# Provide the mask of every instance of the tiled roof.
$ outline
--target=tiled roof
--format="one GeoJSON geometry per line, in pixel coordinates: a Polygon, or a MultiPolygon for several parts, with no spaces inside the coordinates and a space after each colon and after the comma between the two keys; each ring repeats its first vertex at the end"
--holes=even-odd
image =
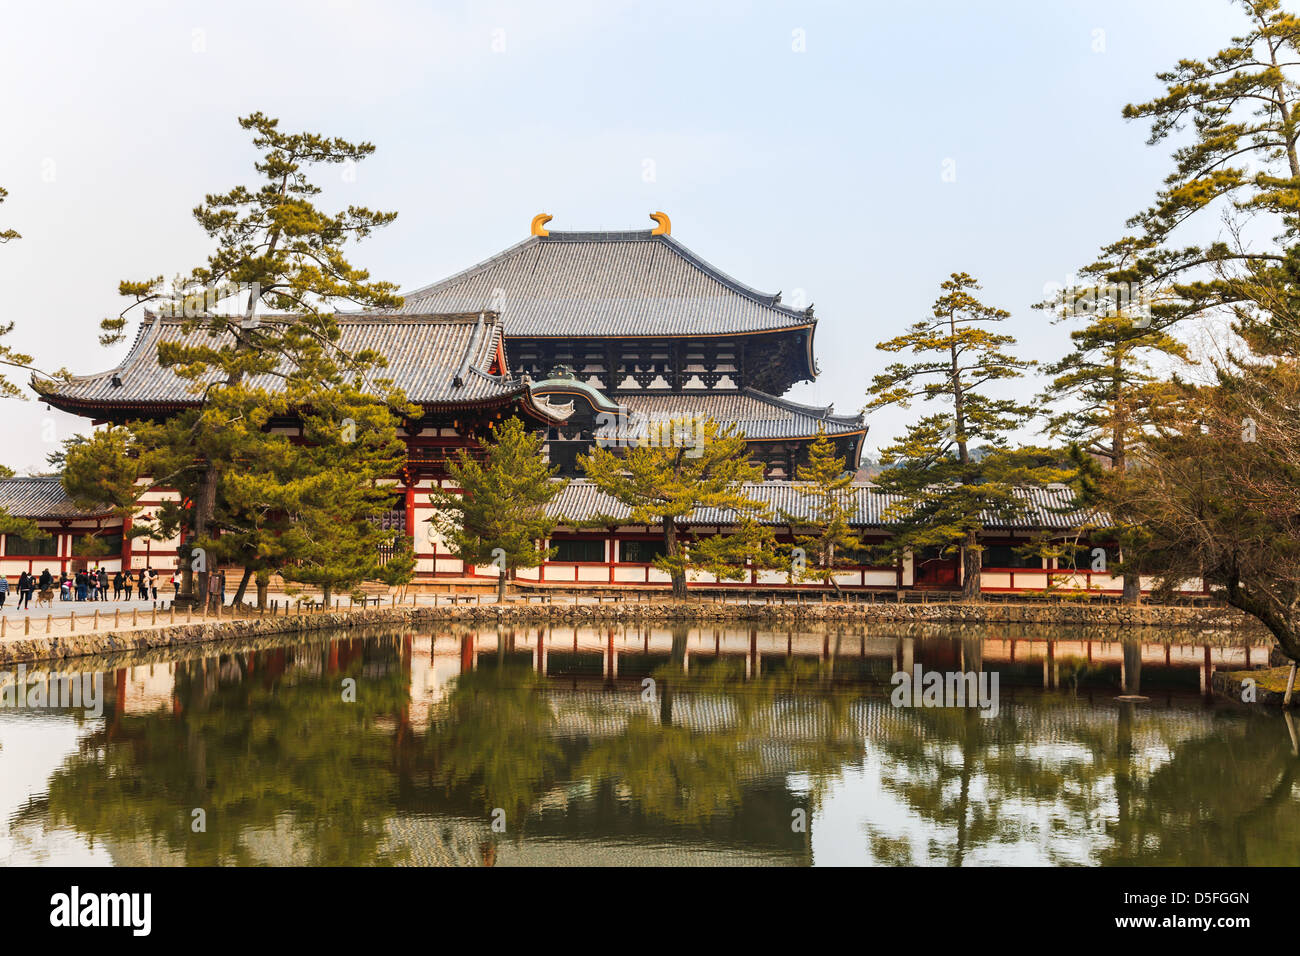
{"type": "Polygon", "coordinates": [[[101,516],[109,513],[111,509],[107,505],[100,508],[83,509],[76,507],[62,485],[61,475],[34,477],[17,477],[0,480],[0,506],[11,516],[23,518],[68,518],[101,516]]]}
{"type": "Polygon", "coordinates": [[[812,313],[780,304],[778,295],[761,293],[730,278],[667,235],[654,235],[649,230],[625,232],[558,232],[532,237],[452,277],[405,294],[401,313],[450,312],[489,310],[501,312],[507,336],[648,336],[726,334],[771,331],[813,325],[812,313]]]}
{"type": "MultiPolygon", "coordinates": [[[[369,348],[385,356],[389,364],[372,375],[377,379],[390,379],[404,391],[409,400],[426,405],[489,401],[527,392],[527,385],[517,380],[487,374],[502,338],[502,329],[495,314],[339,316],[340,348],[350,353],[369,348]]],[[[184,319],[146,316],[131,348],[119,367],[100,374],[74,377],[69,383],[32,382],[42,396],[56,405],[78,407],[101,405],[181,405],[197,403],[191,383],[157,364],[157,349],[160,341],[205,346],[233,341],[228,333],[214,340],[202,328],[186,334],[182,326],[184,319]]],[[[249,379],[249,385],[275,390],[282,384],[277,376],[265,375],[249,379]]],[[[285,320],[283,316],[267,316],[262,318],[263,325],[285,320]]],[[[209,380],[221,379],[215,372],[209,380]]]]}
{"type": "Polygon", "coordinates": [[[819,426],[830,436],[866,431],[862,416],[834,416],[831,407],[817,407],[802,405],[753,389],[744,389],[738,392],[713,392],[665,394],[619,394],[616,400],[631,412],[642,413],[652,420],[662,420],[678,416],[708,416],[721,423],[736,423],[749,439],[758,440],[816,436],[819,426]]]}
{"type": "MultiPolygon", "coordinates": [[[[1074,509],[1072,491],[1062,485],[1045,488],[1023,488],[1018,490],[1026,501],[1026,512],[1010,525],[989,520],[988,529],[1030,530],[1068,530],[1088,524],[1106,524],[1105,516],[1074,509]]],[[[616,520],[626,519],[631,510],[584,480],[573,480],[548,507],[549,513],[576,523],[606,517],[616,520]]],[[[783,512],[799,517],[806,517],[813,513],[813,498],[800,493],[801,483],[790,481],[766,481],[743,486],[746,494],[765,503],[776,517],[771,523],[783,523],[778,516],[783,512]]],[[[886,511],[898,498],[880,492],[873,483],[854,483],[844,490],[853,507],[850,524],[857,527],[887,527],[886,511]]],[[[735,519],[733,512],[717,509],[705,509],[691,515],[684,523],[703,525],[726,524],[735,519]]]]}

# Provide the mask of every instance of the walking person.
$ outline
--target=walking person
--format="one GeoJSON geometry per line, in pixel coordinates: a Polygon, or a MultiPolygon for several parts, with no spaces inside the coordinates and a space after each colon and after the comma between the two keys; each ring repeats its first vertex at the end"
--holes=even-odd
{"type": "Polygon", "coordinates": [[[20,575],[18,583],[19,598],[18,609],[30,608],[30,600],[34,583],[34,579],[28,572],[24,571],[20,575]]]}
{"type": "Polygon", "coordinates": [[[9,584],[7,576],[0,574],[0,611],[3,610],[5,602],[9,589],[9,584]]]}

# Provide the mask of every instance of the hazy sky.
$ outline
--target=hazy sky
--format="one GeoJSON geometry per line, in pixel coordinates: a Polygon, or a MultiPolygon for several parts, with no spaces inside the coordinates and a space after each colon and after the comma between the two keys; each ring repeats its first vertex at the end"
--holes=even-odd
{"type": "MultiPolygon", "coordinates": [[[[0,247],[0,309],[17,327],[5,342],[35,355],[37,366],[91,373],[115,366],[127,345],[105,350],[96,341],[99,319],[119,311],[118,280],[190,271],[210,246],[189,212],[206,194],[251,181],[252,148],[235,117],[257,110],[282,118],[282,126],[371,141],[379,148],[349,183],[336,169],[322,174],[326,207],[356,203],[400,212],[396,223],[355,250],[353,261],[408,290],[449,275],[526,237],[531,216],[546,210],[552,229],[648,229],[654,209],[671,215],[674,237],[734,277],[761,290],[815,301],[820,378],[789,396],[851,412],[864,405],[866,384],[888,357],[873,346],[927,313],[940,281],[953,271],[968,271],[984,282],[986,302],[1009,309],[1022,354],[1048,361],[1063,351],[1067,331],[1028,307],[1122,233],[1124,219],[1147,204],[1169,168],[1168,147],[1146,147],[1147,127],[1122,120],[1120,109],[1159,90],[1153,74],[1185,56],[1208,56],[1242,25],[1228,0],[1024,0],[881,3],[405,3],[349,2],[61,3],[0,1],[0,184],[11,192],[0,219],[24,238],[0,247]]],[[[40,468],[55,442],[90,425],[36,402],[3,401],[0,461],[22,472],[40,468]]],[[[893,411],[871,415],[868,450],[884,445],[911,416],[893,411]]]]}

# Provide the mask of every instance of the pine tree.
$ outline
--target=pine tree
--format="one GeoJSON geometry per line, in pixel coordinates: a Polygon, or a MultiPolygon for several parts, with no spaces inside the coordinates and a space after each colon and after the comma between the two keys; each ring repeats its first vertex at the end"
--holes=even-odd
{"type": "Polygon", "coordinates": [[[1173,151],[1174,168],[1151,206],[1128,221],[1136,233],[1110,248],[1129,252],[1129,272],[1149,300],[1159,300],[1157,327],[1209,312],[1245,299],[1233,280],[1240,267],[1281,264],[1285,252],[1258,242],[1250,246],[1233,239],[1256,218],[1282,223],[1281,239],[1290,241],[1300,235],[1300,209],[1295,200],[1300,174],[1300,118],[1300,87],[1293,73],[1300,64],[1300,18],[1282,8],[1281,0],[1233,0],[1244,15],[1247,29],[1208,59],[1182,58],[1173,69],[1156,74],[1165,91],[1150,101],[1124,107],[1124,118],[1150,120],[1150,146],[1177,137],[1180,144],[1173,151]],[[1182,243],[1187,228],[1211,218],[1227,217],[1232,234],[1204,245],[1182,243]]]}
{"type": "MultiPolygon", "coordinates": [[[[2,244],[22,237],[16,230],[9,228],[0,230],[0,244],[2,244]]],[[[4,202],[8,195],[7,190],[0,186],[0,205],[4,202]]]]}
{"type": "MultiPolygon", "coordinates": [[[[346,259],[344,246],[393,221],[395,214],[351,206],[335,215],[321,211],[313,201],[321,190],[307,178],[311,168],[357,162],[371,154],[375,147],[309,133],[281,133],[278,121],[256,112],[239,121],[263,156],[254,164],[262,185],[209,195],[193,215],[217,246],[204,264],[193,269],[187,279],[165,286],[161,278],[120,283],[120,292],[133,301],[119,316],[103,321],[101,341],[108,346],[123,339],[127,312],[140,306],[180,316],[185,333],[208,332],[207,344],[165,342],[159,346],[159,363],[190,382],[200,408],[160,423],[132,422],[128,439],[136,454],[143,453],[193,505],[186,509],[168,509],[163,519],[184,528],[190,560],[184,566],[184,593],[192,594],[190,569],[199,572],[198,592],[205,593],[210,565],[192,555],[249,555],[251,546],[217,543],[222,533],[245,534],[256,528],[239,504],[222,500],[223,489],[233,489],[252,461],[274,474],[276,455],[288,455],[286,440],[268,433],[269,416],[330,404],[330,394],[347,385],[367,395],[375,414],[404,414],[411,406],[374,374],[384,361],[369,350],[348,354],[339,347],[340,329],[332,306],[341,301],[368,308],[390,308],[401,304],[392,284],[376,281],[346,259]],[[248,383],[257,376],[278,378],[278,389],[257,388],[248,383]],[[237,312],[221,311],[223,303],[236,301],[237,312]],[[264,307],[279,314],[264,320],[258,312],[264,307]]],[[[342,500],[355,505],[373,480],[366,467],[364,442],[334,447],[339,476],[353,476],[356,492],[328,502],[302,498],[304,508],[320,507],[327,513],[342,500]]],[[[367,563],[367,556],[307,553],[294,556],[307,567],[343,562],[348,568],[341,581],[367,563]]],[[[320,547],[366,546],[368,535],[359,532],[320,542],[320,547]]],[[[69,454],[69,469],[94,466],[82,453],[69,454]]],[[[323,514],[305,519],[324,528],[323,514]]]]}
{"type": "MultiPolygon", "coordinates": [[[[29,540],[45,539],[51,536],[31,520],[10,515],[7,508],[0,507],[0,533],[29,540]]],[[[0,465],[0,479],[14,478],[14,471],[6,466],[0,465]]]]}
{"type": "Polygon", "coordinates": [[[810,448],[808,464],[797,466],[794,477],[803,484],[796,486],[796,491],[804,500],[804,507],[799,515],[782,512],[782,518],[794,531],[794,541],[812,560],[805,560],[801,578],[831,585],[839,594],[839,587],[835,577],[837,568],[843,565],[845,552],[858,552],[863,546],[862,540],[852,529],[849,520],[856,510],[851,490],[854,475],[844,458],[836,455],[834,444],[820,428],[817,439],[810,448]]]}
{"type": "MultiPolygon", "coordinates": [[[[0,344],[0,365],[33,372],[40,372],[32,366],[33,357],[15,350],[11,346],[0,344]]],[[[24,390],[4,375],[0,375],[0,398],[12,398],[26,400],[27,396],[24,390]]],[[[0,244],[21,238],[20,234],[12,229],[0,230],[0,244]]],[[[0,323],[0,339],[9,334],[14,330],[14,322],[0,323]]],[[[39,373],[51,377],[67,378],[69,374],[65,368],[56,373],[39,373]]],[[[0,188],[0,204],[3,203],[8,194],[4,188],[0,188]]]]}
{"type": "Polygon", "coordinates": [[[1184,400],[1175,416],[1137,450],[1139,479],[1126,484],[1115,508],[1147,531],[1141,560],[1159,579],[1166,593],[1197,577],[1213,592],[1266,625],[1287,657],[1300,662],[1300,248],[1292,248],[1282,269],[1256,265],[1253,278],[1237,284],[1244,301],[1237,307],[1234,328],[1243,346],[1213,361],[1215,383],[1201,386],[1177,383],[1184,400]]]}
{"type": "Polygon", "coordinates": [[[673,597],[683,601],[687,595],[687,568],[726,565],[721,555],[724,548],[733,562],[763,551],[765,504],[746,493],[744,483],[762,481],[762,467],[750,460],[744,435],[729,423],[724,429],[712,420],[676,419],[656,425],[654,442],[648,439],[620,448],[604,448],[598,443],[579,463],[589,481],[631,510],[624,523],[660,526],[664,540],[664,555],[655,558],[655,566],[671,576],[673,597]],[[737,531],[726,540],[711,544],[703,551],[702,565],[685,545],[679,525],[697,510],[708,508],[734,512],[737,531]]]}
{"type": "Polygon", "coordinates": [[[886,516],[897,525],[890,544],[894,551],[935,549],[944,554],[956,551],[961,555],[963,597],[971,600],[980,594],[981,549],[977,538],[988,520],[1008,524],[1025,511],[1025,501],[1016,486],[1057,481],[1069,475],[1051,457],[1035,450],[1008,448],[1009,434],[1032,416],[1035,410],[1012,399],[992,398],[984,392],[987,384],[1019,378],[1037,363],[1019,359],[1006,351],[1016,340],[990,329],[1010,316],[1006,311],[984,305],[972,294],[981,286],[966,273],[954,273],[942,285],[930,318],[917,322],[902,335],[877,345],[884,352],[910,352],[919,358],[913,364],[895,363],[874,378],[869,393],[869,410],[890,406],[907,408],[916,400],[947,403],[951,408],[922,417],[909,427],[904,437],[882,451],[882,463],[891,466],[879,476],[880,490],[900,496],[886,516]]]}
{"type": "MultiPolygon", "coordinates": [[[[1170,417],[1179,402],[1178,390],[1151,368],[1151,360],[1182,363],[1188,359],[1187,347],[1169,332],[1167,319],[1158,319],[1150,303],[1143,301],[1141,283],[1131,267],[1136,255],[1130,243],[1118,243],[1103,252],[1106,257],[1080,271],[1083,282],[1038,307],[1055,311],[1061,321],[1085,321],[1070,333],[1074,349],[1044,370],[1053,380],[1040,401],[1056,407],[1045,423],[1049,436],[1077,445],[1082,453],[1105,463],[1105,472],[1096,476],[1083,500],[1108,514],[1116,514],[1113,504],[1129,476],[1132,449],[1170,417]]],[[[1144,530],[1128,524],[1101,529],[1118,537],[1125,558],[1117,570],[1123,577],[1123,598],[1126,603],[1140,602],[1140,570],[1134,559],[1144,530]]]]}
{"type": "Polygon", "coordinates": [[[568,481],[554,480],[559,468],[548,466],[543,458],[543,436],[528,433],[520,419],[511,417],[493,425],[491,439],[479,439],[481,460],[461,449],[447,470],[459,493],[438,488],[431,497],[436,508],[431,523],[456,556],[468,565],[491,566],[498,568],[498,602],[504,602],[508,574],[512,577],[518,568],[536,567],[555,551],[541,546],[558,524],[558,518],[548,515],[546,506],[561,493],[568,481]]]}

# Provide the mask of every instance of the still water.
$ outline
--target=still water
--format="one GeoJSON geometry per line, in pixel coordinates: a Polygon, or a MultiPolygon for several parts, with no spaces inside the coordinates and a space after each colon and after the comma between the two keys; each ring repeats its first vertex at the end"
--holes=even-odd
{"type": "MultiPolygon", "coordinates": [[[[791,865],[1143,865],[1293,865],[1300,857],[1300,768],[1295,720],[1213,700],[1204,695],[1210,671],[1264,664],[1267,651],[1219,637],[1148,631],[1122,644],[1114,632],[944,628],[827,632],[629,627],[345,635],[303,643],[269,641],[91,659],[69,665],[84,685],[103,687],[97,707],[0,707],[0,864],[791,865]],[[891,676],[899,671],[996,673],[997,707],[895,707],[891,676]]],[[[26,674],[29,689],[45,676],[26,674]]]]}

